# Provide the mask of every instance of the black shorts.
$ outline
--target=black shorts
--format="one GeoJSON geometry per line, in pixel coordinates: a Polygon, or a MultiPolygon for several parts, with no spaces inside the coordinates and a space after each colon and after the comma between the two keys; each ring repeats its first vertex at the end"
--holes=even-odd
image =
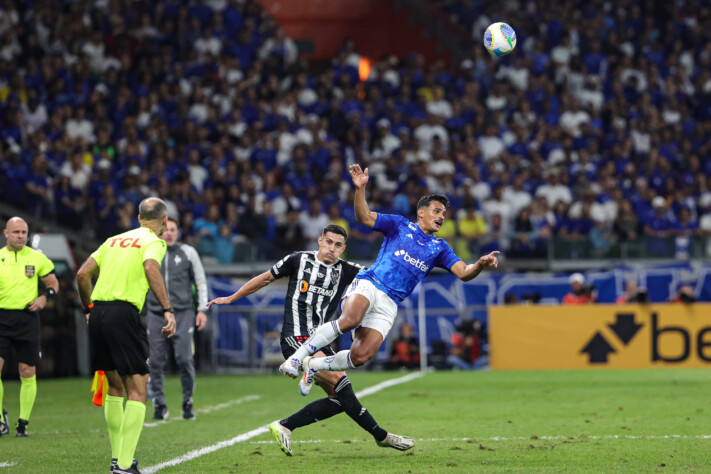
{"type": "Polygon", "coordinates": [[[24,310],[4,310],[0,309],[0,357],[7,360],[12,353],[13,347],[16,354],[18,362],[24,363],[31,366],[36,366],[39,362],[41,358],[40,337],[40,320],[38,312],[31,312],[24,310]]]}
{"type": "MultiPolygon", "coordinates": [[[[289,359],[296,351],[308,338],[307,336],[290,336],[286,337],[282,337],[280,343],[281,350],[283,355],[285,359],[289,359]]],[[[318,349],[322,352],[327,356],[335,355],[335,351],[329,346],[318,349]]]]}
{"type": "Polygon", "coordinates": [[[92,370],[117,371],[120,376],[149,374],[149,348],[146,329],[141,322],[138,309],[132,304],[124,301],[115,301],[105,302],[97,301],[90,312],[89,325],[90,338],[92,345],[92,370]]]}

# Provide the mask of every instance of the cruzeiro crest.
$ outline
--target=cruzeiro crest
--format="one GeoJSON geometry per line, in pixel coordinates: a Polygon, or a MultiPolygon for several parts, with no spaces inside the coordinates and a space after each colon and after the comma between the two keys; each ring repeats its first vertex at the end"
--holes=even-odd
{"type": "Polygon", "coordinates": [[[35,266],[33,265],[26,265],[25,268],[25,275],[27,278],[31,278],[34,277],[35,273],[35,266]]]}

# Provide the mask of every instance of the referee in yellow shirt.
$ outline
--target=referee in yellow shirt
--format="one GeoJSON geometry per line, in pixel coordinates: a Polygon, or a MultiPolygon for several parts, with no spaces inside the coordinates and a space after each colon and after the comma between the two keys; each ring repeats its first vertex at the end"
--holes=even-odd
{"type": "Polygon", "coordinates": [[[87,315],[91,342],[93,347],[92,360],[93,370],[105,370],[109,387],[104,407],[112,454],[111,469],[113,473],[139,473],[134,455],[145,417],[147,391],[149,347],[145,327],[141,324],[139,314],[143,307],[149,287],[160,303],[166,324],[161,330],[170,338],[175,332],[176,326],[174,314],[159,267],[166,253],[166,242],[159,238],[167,224],[167,205],[159,198],[147,198],[139,204],[139,228],[109,238],[90,256],[77,273],[79,293],[87,315]],[[92,292],[92,277],[98,274],[98,278],[92,292]],[[127,400],[124,408],[124,395],[127,400]]]}
{"type": "MultiPolygon", "coordinates": [[[[58,289],[58,281],[54,273],[54,263],[40,251],[32,249],[26,245],[28,237],[28,224],[18,216],[9,219],[4,230],[7,246],[0,249],[0,374],[3,368],[5,359],[9,356],[14,346],[19,365],[19,371],[21,379],[20,400],[20,414],[15,433],[19,438],[28,436],[27,426],[37,393],[36,366],[41,357],[40,340],[40,320],[38,311],[45,307],[47,300],[54,297],[58,289]],[[38,277],[42,279],[47,289],[46,294],[38,296],[38,277]]],[[[0,436],[9,434],[8,416],[7,411],[3,409],[3,386],[0,378],[0,436]]]]}

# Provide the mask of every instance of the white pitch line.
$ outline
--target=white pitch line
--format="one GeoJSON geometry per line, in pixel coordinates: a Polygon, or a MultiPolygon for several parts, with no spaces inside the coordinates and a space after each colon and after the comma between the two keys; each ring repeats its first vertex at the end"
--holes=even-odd
{"type": "Polygon", "coordinates": [[[206,407],[196,410],[199,413],[204,414],[219,410],[243,403],[249,401],[259,400],[262,397],[258,395],[249,395],[239,399],[233,400],[225,403],[219,404],[214,406],[206,407]]]}
{"type": "MultiPolygon", "coordinates": [[[[581,440],[590,439],[595,440],[624,439],[635,440],[640,439],[644,440],[655,439],[711,439],[711,435],[680,435],[675,434],[671,435],[606,435],[564,436],[560,435],[556,436],[518,437],[461,438],[418,438],[416,442],[454,442],[461,441],[465,442],[496,441],[504,441],[567,440],[581,440]]],[[[330,439],[326,440],[292,440],[291,444],[311,444],[334,443],[344,443],[349,444],[363,442],[372,442],[369,440],[361,439],[345,440],[330,439]]],[[[272,440],[261,440],[259,441],[251,441],[250,444],[273,444],[272,440]]]]}
{"type": "Polygon", "coordinates": [[[405,376],[394,379],[388,380],[375,385],[364,389],[356,393],[357,398],[362,398],[378,392],[384,389],[397,385],[408,382],[415,379],[420,378],[426,374],[422,372],[414,372],[405,376]]]}
{"type": "Polygon", "coordinates": [[[162,463],[142,469],[142,472],[146,474],[153,474],[167,467],[178,465],[221,449],[225,448],[268,432],[268,425],[264,425],[256,429],[240,435],[234,438],[227,440],[196,450],[191,451],[183,455],[162,463]]]}
{"type": "MultiPolygon", "coordinates": [[[[260,395],[251,395],[213,406],[205,407],[195,411],[199,414],[205,414],[240,404],[246,402],[260,399],[260,395]]],[[[167,420],[144,423],[144,428],[150,428],[167,424],[174,421],[183,420],[182,417],[174,417],[167,420]]]]}
{"type": "MultiPolygon", "coordinates": [[[[218,443],[198,449],[159,464],[141,469],[144,474],[153,474],[167,467],[175,466],[208,454],[216,451],[253,438],[268,432],[268,424],[237,436],[231,439],[222,441],[218,443]]],[[[385,389],[399,384],[406,383],[417,378],[424,376],[425,372],[415,372],[405,376],[383,382],[367,388],[356,393],[357,397],[362,398],[373,394],[385,389]]]]}

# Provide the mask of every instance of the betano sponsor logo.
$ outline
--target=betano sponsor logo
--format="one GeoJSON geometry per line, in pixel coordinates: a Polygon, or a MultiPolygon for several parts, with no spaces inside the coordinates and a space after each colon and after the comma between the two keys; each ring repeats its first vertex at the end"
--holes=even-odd
{"type": "Polygon", "coordinates": [[[300,292],[304,293],[307,292],[316,294],[320,296],[325,296],[330,297],[334,295],[335,290],[331,289],[327,289],[311,285],[305,280],[300,280],[300,292]]]}
{"type": "Polygon", "coordinates": [[[575,307],[573,318],[570,307],[548,307],[526,306],[513,308],[503,307],[490,308],[489,323],[492,369],[569,369],[595,367],[626,368],[659,367],[711,367],[711,305],[703,303],[694,304],[582,305],[575,307]]]}
{"type": "Polygon", "coordinates": [[[409,253],[404,250],[399,250],[394,253],[395,256],[403,256],[404,261],[414,266],[423,272],[427,272],[429,268],[428,267],[423,260],[412,258],[409,253]]]}
{"type": "MultiPolygon", "coordinates": [[[[694,330],[680,325],[676,326],[662,326],[659,321],[659,316],[657,312],[651,312],[650,317],[651,328],[650,341],[650,361],[655,362],[660,362],[676,363],[685,361],[693,355],[694,340],[696,340],[696,354],[701,361],[711,362],[711,352],[705,349],[711,346],[711,326],[700,327],[695,335],[694,330]],[[675,353],[661,350],[662,342],[666,338],[677,338],[681,343],[681,350],[675,353]]],[[[589,363],[607,363],[609,355],[618,352],[608,341],[600,331],[596,332],[579,353],[588,353],[589,363]]],[[[620,340],[624,346],[627,346],[637,333],[645,325],[636,323],[634,313],[617,313],[615,324],[609,323],[609,327],[620,340]]]]}

